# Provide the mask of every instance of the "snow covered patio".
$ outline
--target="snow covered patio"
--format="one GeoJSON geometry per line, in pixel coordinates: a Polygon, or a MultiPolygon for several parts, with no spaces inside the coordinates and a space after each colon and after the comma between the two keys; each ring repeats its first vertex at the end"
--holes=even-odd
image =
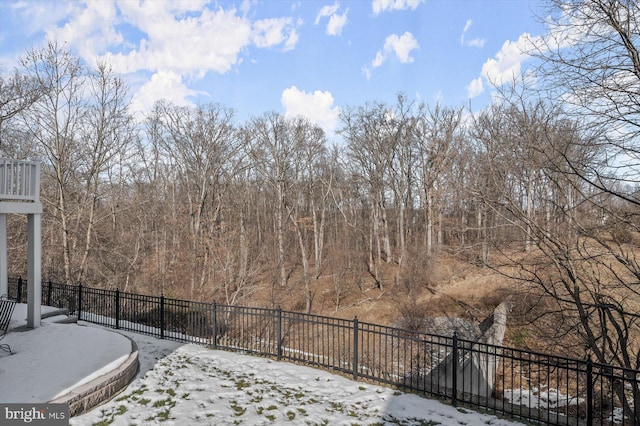
{"type": "Polygon", "coordinates": [[[66,320],[66,315],[49,317],[54,308],[42,306],[42,326],[34,329],[26,328],[26,305],[17,305],[6,342],[11,345],[14,355],[0,353],[0,403],[17,402],[46,402],[87,388],[89,383],[117,371],[130,356],[134,340],[138,350],[139,369],[132,383],[114,398],[83,415],[71,419],[71,425],[89,425],[109,420],[116,424],[244,424],[249,425],[272,424],[378,424],[386,422],[412,424],[427,421],[444,424],[462,423],[469,425],[514,425],[518,423],[464,409],[459,409],[431,400],[383,387],[355,381],[325,371],[264,358],[208,349],[199,346],[158,339],[140,334],[111,330],[88,324],[61,324],[54,321],[66,320]]]}
{"type": "Polygon", "coordinates": [[[69,403],[72,413],[89,409],[115,394],[128,384],[138,370],[137,351],[135,343],[123,335],[103,329],[67,324],[70,318],[57,308],[42,306],[42,322],[40,327],[34,328],[27,327],[27,304],[17,304],[12,316],[8,333],[2,342],[10,345],[13,355],[0,351],[0,403],[37,403],[52,402],[69,403]]]}

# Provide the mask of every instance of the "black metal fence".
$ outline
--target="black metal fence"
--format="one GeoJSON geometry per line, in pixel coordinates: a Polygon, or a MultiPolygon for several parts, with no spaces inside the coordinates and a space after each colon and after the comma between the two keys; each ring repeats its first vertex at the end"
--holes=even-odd
{"type": "MultiPolygon", "coordinates": [[[[552,425],[640,425],[640,371],[469,341],[457,337],[415,332],[368,323],[281,310],[202,303],[182,300],[46,282],[42,284],[42,304],[64,308],[80,320],[166,339],[203,345],[213,348],[252,353],[289,361],[300,362],[349,375],[355,380],[364,379],[397,387],[402,390],[433,396],[454,404],[488,410],[505,416],[552,425]]],[[[26,281],[12,278],[9,283],[9,297],[26,302],[26,281]]]]}

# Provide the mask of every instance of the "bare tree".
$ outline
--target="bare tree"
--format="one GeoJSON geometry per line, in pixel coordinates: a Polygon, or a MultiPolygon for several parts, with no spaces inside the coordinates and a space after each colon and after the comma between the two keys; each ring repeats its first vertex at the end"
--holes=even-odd
{"type": "Polygon", "coordinates": [[[218,105],[205,105],[194,108],[188,107],[180,107],[162,102],[156,105],[155,113],[161,124],[159,130],[158,149],[167,166],[172,169],[176,180],[179,185],[177,201],[186,207],[189,219],[190,271],[189,295],[192,299],[197,289],[201,291],[208,280],[211,251],[212,247],[210,243],[221,223],[221,212],[229,179],[228,171],[233,170],[239,147],[237,134],[233,121],[233,111],[218,105]]]}
{"type": "MultiPolygon", "coordinates": [[[[549,0],[550,11],[544,18],[551,30],[547,36],[533,41],[534,55],[542,61],[537,73],[542,77],[542,88],[556,98],[562,101],[566,112],[580,124],[582,130],[599,137],[589,139],[589,143],[600,145],[603,150],[602,165],[607,167],[589,167],[589,163],[580,165],[573,172],[591,185],[635,204],[640,204],[637,194],[627,192],[627,188],[633,189],[640,181],[640,35],[640,4],[634,0],[586,0],[567,3],[560,0],[549,0]]],[[[567,159],[566,164],[571,165],[575,163],[567,159]]]]}
{"type": "Polygon", "coordinates": [[[59,223],[61,241],[60,246],[63,256],[63,268],[65,280],[71,283],[75,281],[72,275],[72,256],[77,240],[72,230],[74,206],[70,205],[70,197],[77,191],[76,166],[80,163],[80,142],[78,138],[81,128],[81,119],[86,109],[83,81],[83,69],[78,59],[63,47],[50,42],[45,48],[28,52],[22,61],[26,75],[40,86],[47,89],[32,106],[23,112],[23,123],[30,137],[36,141],[47,165],[43,169],[43,174],[50,177],[54,183],[53,194],[43,190],[42,195],[45,207],[51,207],[53,216],[59,223]]]}
{"type": "Polygon", "coordinates": [[[437,105],[433,108],[422,106],[417,114],[414,131],[417,142],[418,159],[417,164],[421,197],[424,211],[425,220],[424,237],[427,254],[431,255],[434,251],[433,237],[435,224],[438,223],[438,235],[437,239],[438,247],[442,246],[442,236],[443,228],[442,219],[445,206],[445,198],[451,194],[447,189],[446,178],[453,165],[458,154],[462,148],[462,141],[463,133],[461,109],[452,109],[437,105]]]}
{"type": "Polygon", "coordinates": [[[382,288],[380,265],[383,261],[389,263],[393,260],[387,207],[389,197],[387,191],[388,187],[391,139],[394,130],[393,113],[391,108],[385,104],[377,103],[354,109],[344,109],[341,114],[341,119],[343,126],[341,133],[347,142],[347,153],[351,167],[350,171],[356,180],[365,185],[364,200],[368,206],[369,214],[367,230],[369,245],[367,266],[378,287],[382,288]]]}

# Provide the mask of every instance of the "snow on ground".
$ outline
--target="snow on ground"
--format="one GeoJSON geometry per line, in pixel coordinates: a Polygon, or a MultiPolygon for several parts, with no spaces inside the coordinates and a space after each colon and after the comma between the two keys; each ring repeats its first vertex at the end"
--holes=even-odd
{"type": "Polygon", "coordinates": [[[302,425],[438,425],[514,425],[521,424],[465,409],[459,409],[414,395],[402,393],[388,388],[355,381],[318,369],[252,356],[165,341],[134,333],[123,333],[135,340],[140,352],[141,370],[129,387],[111,401],[84,415],[71,419],[71,425],[111,424],[116,425],[147,425],[152,424],[175,425],[277,425],[281,424],[302,425]]]}

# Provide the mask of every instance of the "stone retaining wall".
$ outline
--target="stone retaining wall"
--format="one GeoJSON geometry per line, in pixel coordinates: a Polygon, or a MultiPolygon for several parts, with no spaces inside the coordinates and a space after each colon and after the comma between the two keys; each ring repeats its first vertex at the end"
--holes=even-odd
{"type": "Polygon", "coordinates": [[[115,396],[131,382],[137,373],[139,369],[138,348],[135,342],[129,338],[132,348],[130,355],[118,368],[87,383],[77,388],[65,395],[49,402],[52,403],[61,403],[68,404],[70,416],[78,416],[109,400],[115,396]]]}

